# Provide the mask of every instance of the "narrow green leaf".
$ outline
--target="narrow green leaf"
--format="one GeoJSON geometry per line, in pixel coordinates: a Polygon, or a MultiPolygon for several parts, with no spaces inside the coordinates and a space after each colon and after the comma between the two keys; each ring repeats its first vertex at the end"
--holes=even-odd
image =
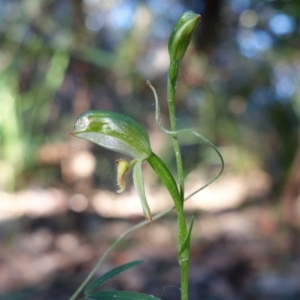
{"type": "Polygon", "coordinates": [[[140,293],[127,291],[102,291],[97,293],[89,295],[87,299],[92,300],[113,300],[117,299],[126,300],[162,300],[158,298],[151,295],[148,295],[140,293]]]}
{"type": "Polygon", "coordinates": [[[144,262],[141,260],[136,260],[138,261],[133,261],[129,263],[127,263],[115,268],[104,274],[92,282],[86,287],[84,291],[85,295],[87,295],[94,290],[101,286],[103,283],[119,274],[129,269],[142,263],[144,262]]]}
{"type": "Polygon", "coordinates": [[[192,230],[194,221],[194,217],[192,217],[188,232],[184,242],[179,251],[178,257],[180,257],[185,250],[190,248],[190,243],[192,230]]]}

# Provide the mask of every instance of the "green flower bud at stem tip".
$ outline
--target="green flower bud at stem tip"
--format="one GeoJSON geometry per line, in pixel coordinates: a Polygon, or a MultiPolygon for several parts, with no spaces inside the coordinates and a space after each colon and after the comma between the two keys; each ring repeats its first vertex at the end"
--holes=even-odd
{"type": "Polygon", "coordinates": [[[183,58],[187,48],[190,43],[193,33],[196,27],[200,20],[201,16],[196,14],[192,11],[188,11],[184,13],[175,26],[170,37],[168,45],[170,60],[178,62],[183,58]]]}

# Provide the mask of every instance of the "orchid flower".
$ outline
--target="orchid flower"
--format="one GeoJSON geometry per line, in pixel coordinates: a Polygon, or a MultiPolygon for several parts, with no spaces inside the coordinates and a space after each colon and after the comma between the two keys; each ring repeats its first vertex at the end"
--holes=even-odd
{"type": "Polygon", "coordinates": [[[148,135],[144,128],[131,118],[127,116],[118,113],[99,110],[93,110],[82,113],[76,120],[73,131],[71,135],[91,141],[107,149],[109,149],[133,158],[130,162],[122,159],[116,161],[117,165],[117,181],[119,188],[118,193],[125,191],[125,183],[124,176],[131,166],[133,166],[133,181],[141,202],[144,214],[147,220],[152,220],[151,212],[146,199],[142,171],[142,164],[145,160],[148,161],[154,170],[159,176],[169,191],[172,197],[179,197],[178,190],[174,178],[161,160],[152,151],[148,135]]]}

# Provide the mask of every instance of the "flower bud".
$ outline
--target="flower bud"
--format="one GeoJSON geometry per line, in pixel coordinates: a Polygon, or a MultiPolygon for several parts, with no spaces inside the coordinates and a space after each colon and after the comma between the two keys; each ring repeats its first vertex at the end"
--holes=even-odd
{"type": "Polygon", "coordinates": [[[152,152],[148,135],[144,128],[142,127],[135,121],[129,117],[117,113],[98,110],[84,112],[78,117],[74,126],[74,130],[71,134],[77,137],[89,140],[103,147],[129,156],[142,161],[147,159],[152,152]]]}
{"type": "Polygon", "coordinates": [[[178,62],[182,59],[191,40],[194,31],[196,27],[200,20],[200,16],[191,11],[188,11],[184,13],[175,26],[170,37],[168,45],[170,60],[178,62]]]}

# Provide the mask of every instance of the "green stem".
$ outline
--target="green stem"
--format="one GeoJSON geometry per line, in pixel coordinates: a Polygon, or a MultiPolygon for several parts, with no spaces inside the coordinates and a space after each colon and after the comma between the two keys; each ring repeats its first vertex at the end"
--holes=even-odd
{"type": "MultiPolygon", "coordinates": [[[[172,61],[170,63],[168,78],[168,80],[167,95],[169,112],[171,131],[176,131],[176,119],[175,102],[176,84],[178,72],[178,62],[172,61]]],[[[177,165],[178,177],[179,181],[180,193],[182,201],[182,205],[183,205],[184,193],[184,178],[182,162],[181,153],[178,140],[177,133],[172,136],[173,140],[173,146],[174,148],[177,165]]]]}
{"type": "Polygon", "coordinates": [[[177,221],[178,243],[178,259],[180,267],[181,273],[181,300],[188,300],[188,281],[189,259],[189,245],[185,247],[184,251],[180,251],[184,246],[187,236],[187,228],[184,213],[182,202],[182,198],[179,192],[175,181],[172,175],[161,159],[153,153],[146,159],[150,165],[160,178],[168,190],[174,202],[175,208],[177,215],[177,221]]]}
{"type": "MultiPolygon", "coordinates": [[[[176,159],[178,176],[180,192],[181,202],[181,210],[175,206],[178,218],[178,238],[179,244],[178,253],[182,253],[178,255],[178,259],[180,267],[181,281],[181,300],[188,300],[188,277],[189,271],[190,253],[190,249],[189,244],[183,252],[181,252],[185,238],[187,237],[186,223],[183,209],[184,195],[184,178],[181,155],[177,134],[172,134],[173,141],[173,145],[176,159]],[[184,240],[182,240],[183,235],[181,231],[184,226],[185,229],[184,240]]],[[[176,84],[178,73],[178,67],[179,65],[177,61],[172,61],[171,59],[170,63],[168,81],[168,90],[167,88],[168,96],[167,95],[170,119],[171,131],[177,131],[176,124],[175,97],[176,89],[176,84]]]]}
{"type": "MultiPolygon", "coordinates": [[[[168,77],[167,96],[169,112],[170,123],[171,127],[171,131],[175,132],[177,130],[176,125],[175,97],[179,63],[171,60],[169,70],[168,77]]],[[[177,134],[172,134],[173,142],[173,148],[174,148],[177,166],[178,176],[180,191],[182,209],[180,211],[176,209],[178,217],[178,239],[180,240],[180,235],[182,234],[180,231],[184,224],[186,230],[186,223],[184,214],[183,210],[184,200],[184,175],[183,170],[181,153],[177,134]],[[184,220],[179,220],[179,214],[182,219],[184,220]],[[179,226],[179,222],[183,223],[179,226]]],[[[188,300],[188,281],[189,263],[190,255],[189,251],[190,247],[188,246],[178,258],[180,266],[181,276],[181,300],[188,300]]],[[[180,244],[178,251],[182,250],[181,249],[180,244]]]]}

